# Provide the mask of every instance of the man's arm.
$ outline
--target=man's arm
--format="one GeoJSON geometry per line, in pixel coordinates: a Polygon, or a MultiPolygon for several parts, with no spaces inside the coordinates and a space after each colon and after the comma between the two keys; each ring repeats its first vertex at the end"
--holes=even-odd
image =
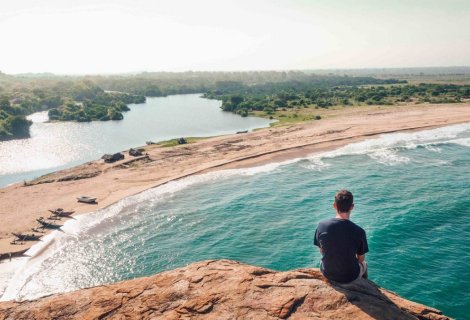
{"type": "Polygon", "coordinates": [[[318,227],[315,231],[313,242],[314,245],[319,247],[321,255],[322,253],[323,255],[323,250],[320,243],[318,236],[318,227]]]}
{"type": "Polygon", "coordinates": [[[357,255],[357,259],[360,263],[364,262],[365,258],[365,255],[369,250],[366,236],[365,231],[362,230],[361,240],[360,245],[357,252],[356,257],[357,255]]]}

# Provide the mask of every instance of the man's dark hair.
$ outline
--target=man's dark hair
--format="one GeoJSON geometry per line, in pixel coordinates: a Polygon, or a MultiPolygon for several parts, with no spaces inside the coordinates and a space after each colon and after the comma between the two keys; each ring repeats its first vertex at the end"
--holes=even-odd
{"type": "Polygon", "coordinates": [[[335,202],[338,211],[343,213],[348,212],[349,212],[353,204],[353,194],[349,191],[344,189],[339,191],[335,194],[335,202]]]}

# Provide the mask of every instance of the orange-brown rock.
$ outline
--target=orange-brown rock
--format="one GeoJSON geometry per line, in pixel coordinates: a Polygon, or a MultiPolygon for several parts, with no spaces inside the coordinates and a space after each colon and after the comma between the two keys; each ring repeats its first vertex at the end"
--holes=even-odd
{"type": "Polygon", "coordinates": [[[402,298],[391,292],[378,287],[373,282],[362,279],[352,284],[340,285],[329,283],[322,275],[318,269],[302,269],[284,272],[279,272],[226,260],[196,262],[186,267],[148,277],[46,297],[33,301],[0,303],[0,319],[204,319],[406,319],[448,319],[437,310],[402,298]]]}

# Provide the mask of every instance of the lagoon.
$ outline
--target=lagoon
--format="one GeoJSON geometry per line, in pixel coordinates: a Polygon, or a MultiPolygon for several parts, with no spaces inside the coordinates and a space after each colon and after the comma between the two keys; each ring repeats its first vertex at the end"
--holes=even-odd
{"type": "Polygon", "coordinates": [[[131,111],[124,114],[124,120],[118,121],[79,123],[75,122],[47,122],[47,112],[36,113],[28,117],[34,122],[30,130],[32,138],[0,142],[0,188],[12,183],[34,178],[47,173],[70,167],[99,158],[105,153],[112,153],[144,145],[147,140],[159,141],[182,137],[205,137],[219,135],[230,134],[243,130],[249,130],[268,126],[271,121],[263,118],[243,117],[220,110],[221,101],[202,98],[200,94],[188,94],[154,98],[147,98],[146,103],[129,105],[131,111]]]}

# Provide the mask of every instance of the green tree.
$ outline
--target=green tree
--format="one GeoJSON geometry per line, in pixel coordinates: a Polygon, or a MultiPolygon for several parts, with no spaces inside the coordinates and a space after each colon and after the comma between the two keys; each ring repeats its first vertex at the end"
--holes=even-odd
{"type": "Polygon", "coordinates": [[[32,124],[32,121],[28,120],[23,116],[13,116],[6,119],[5,124],[6,129],[14,136],[21,137],[29,137],[29,128],[32,124]]]}

